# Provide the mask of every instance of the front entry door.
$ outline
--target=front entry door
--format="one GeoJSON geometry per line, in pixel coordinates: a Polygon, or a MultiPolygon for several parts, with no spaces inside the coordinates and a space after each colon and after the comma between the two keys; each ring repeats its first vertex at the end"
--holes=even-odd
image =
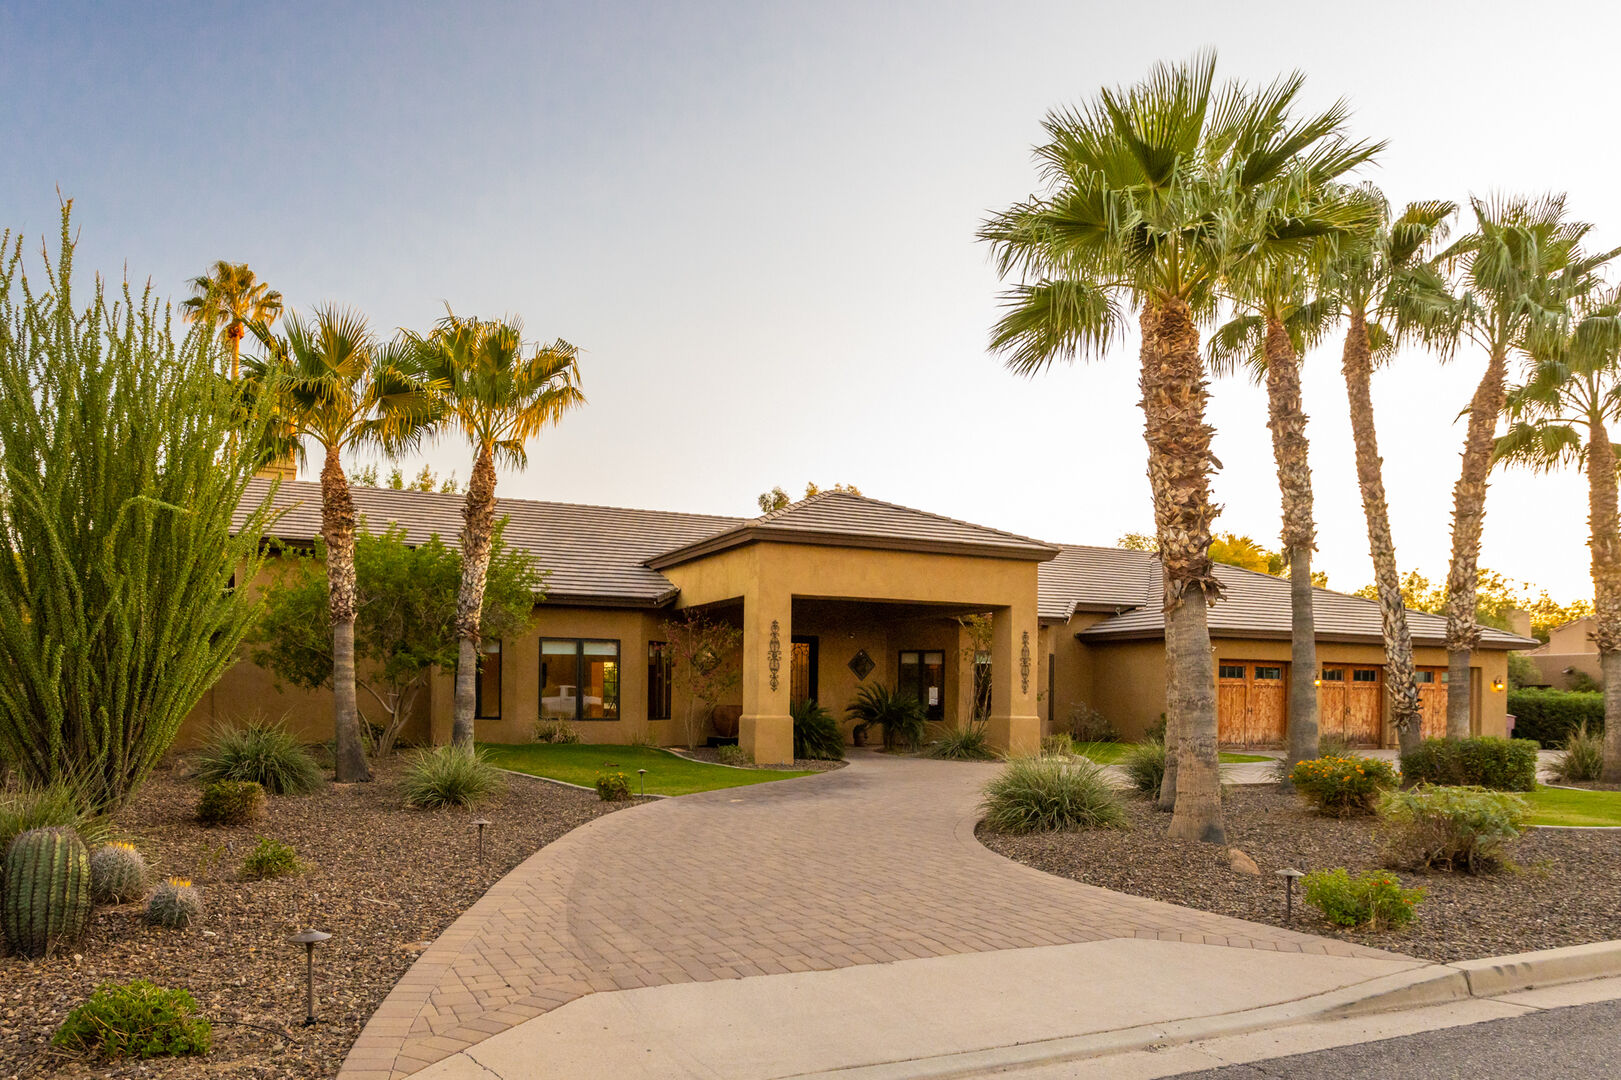
{"type": "Polygon", "coordinates": [[[791,640],[791,664],[790,677],[791,701],[795,706],[818,698],[818,676],[819,642],[816,636],[793,636],[791,640]]]}
{"type": "Polygon", "coordinates": [[[929,722],[941,722],[945,716],[944,688],[945,684],[945,653],[941,651],[909,650],[899,653],[898,692],[913,697],[923,705],[929,722]]]}
{"type": "Polygon", "coordinates": [[[1421,735],[1424,739],[1445,737],[1446,732],[1446,713],[1448,689],[1446,682],[1448,671],[1443,667],[1421,667],[1414,672],[1421,703],[1421,735]]]}
{"type": "Polygon", "coordinates": [[[1261,663],[1223,660],[1218,663],[1218,738],[1221,743],[1241,745],[1281,744],[1284,737],[1287,700],[1285,665],[1275,662],[1261,663]]]}

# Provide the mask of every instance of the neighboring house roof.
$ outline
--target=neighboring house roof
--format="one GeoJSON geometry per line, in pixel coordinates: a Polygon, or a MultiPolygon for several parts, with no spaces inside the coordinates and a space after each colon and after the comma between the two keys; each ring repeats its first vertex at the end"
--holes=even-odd
{"type": "Polygon", "coordinates": [[[755,542],[784,542],[971,555],[1039,561],[1053,558],[1058,552],[1057,547],[1027,537],[841,491],[825,491],[760,517],[741,521],[729,529],[661,554],[648,563],[657,570],[740,545],[755,542]]]}
{"type": "Polygon", "coordinates": [[[1158,564],[1152,553],[1111,547],[1061,545],[1057,557],[1039,566],[1038,615],[1041,620],[1064,622],[1078,611],[1121,611],[1142,606],[1149,587],[1149,577],[1158,564]]]}
{"type": "Polygon", "coordinates": [[[1549,641],[1528,652],[1537,655],[1578,655],[1586,653],[1597,655],[1597,646],[1592,637],[1592,627],[1596,620],[1594,615],[1584,615],[1568,621],[1552,629],[1549,634],[1549,641]]]}

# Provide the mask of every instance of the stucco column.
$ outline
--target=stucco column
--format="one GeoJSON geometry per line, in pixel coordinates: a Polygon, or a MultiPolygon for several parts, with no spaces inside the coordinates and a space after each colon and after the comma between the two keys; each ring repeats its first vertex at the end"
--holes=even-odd
{"type": "Polygon", "coordinates": [[[992,623],[992,703],[988,734],[993,749],[1015,755],[1035,753],[1040,750],[1041,724],[1036,705],[1039,682],[1038,628],[1035,607],[1028,605],[994,609],[992,623]]]}
{"type": "Polygon", "coordinates": [[[793,762],[793,733],[790,712],[791,594],[765,585],[744,595],[741,706],[739,746],[757,764],[784,764],[793,762]]]}

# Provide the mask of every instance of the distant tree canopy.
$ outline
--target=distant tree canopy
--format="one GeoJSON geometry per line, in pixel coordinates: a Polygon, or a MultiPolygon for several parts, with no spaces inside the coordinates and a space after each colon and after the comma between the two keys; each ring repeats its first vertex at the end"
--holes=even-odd
{"type": "Polygon", "coordinates": [[[348,478],[351,485],[398,490],[447,493],[458,493],[459,485],[454,473],[442,480],[430,466],[426,465],[414,477],[407,479],[399,466],[393,466],[388,476],[380,482],[378,465],[371,464],[354,471],[348,478]]]}
{"type": "MultiPolygon", "coordinates": [[[[1531,617],[1532,635],[1546,642],[1552,629],[1578,618],[1594,613],[1592,601],[1580,599],[1565,603],[1554,600],[1547,591],[1528,582],[1516,582],[1493,570],[1479,568],[1476,621],[1503,630],[1509,629],[1509,613],[1516,609],[1527,611],[1531,617]]],[[[1446,593],[1445,583],[1433,584],[1418,571],[1410,571],[1402,577],[1401,588],[1404,605],[1410,610],[1439,614],[1444,612],[1446,593]]],[[[1371,584],[1355,591],[1354,595],[1376,600],[1376,588],[1371,584]]]]}
{"type": "MultiPolygon", "coordinates": [[[[770,513],[786,508],[794,501],[780,485],[758,496],[757,503],[762,513],[770,513]]],[[[836,483],[825,489],[813,482],[808,482],[805,488],[804,499],[808,499],[824,491],[843,492],[859,496],[863,493],[853,484],[836,483]]]]}
{"type": "MultiPolygon", "coordinates": [[[[1265,548],[1249,536],[1229,532],[1214,535],[1209,551],[1210,558],[1215,562],[1231,565],[1256,572],[1281,577],[1287,575],[1287,566],[1282,554],[1265,548]]],[[[1117,540],[1117,546],[1131,550],[1158,551],[1157,539],[1151,535],[1140,533],[1127,533],[1117,540]]],[[[1326,572],[1314,571],[1311,576],[1313,584],[1320,587],[1327,587],[1328,581],[1326,572]]]]}

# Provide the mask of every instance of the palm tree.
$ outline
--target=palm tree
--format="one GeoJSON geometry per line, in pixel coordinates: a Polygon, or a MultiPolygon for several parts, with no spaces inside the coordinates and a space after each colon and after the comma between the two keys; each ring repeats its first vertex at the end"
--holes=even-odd
{"type": "Polygon", "coordinates": [[[282,295],[257,278],[247,264],[234,264],[221,260],[216,262],[207,274],[194,278],[188,283],[194,295],[181,304],[187,323],[201,322],[220,335],[230,353],[231,361],[230,371],[233,382],[239,378],[241,342],[251,324],[272,325],[283,309],[282,295]]]}
{"type": "MultiPolygon", "coordinates": [[[[1224,279],[1225,291],[1240,314],[1215,333],[1209,347],[1213,372],[1227,375],[1242,363],[1267,390],[1268,415],[1282,505],[1282,548],[1291,583],[1291,678],[1289,689],[1286,768],[1319,755],[1319,705],[1316,688],[1317,660],[1311,558],[1315,545],[1314,509],[1299,368],[1300,353],[1320,338],[1333,312],[1331,304],[1315,294],[1316,283],[1332,241],[1365,225],[1366,205],[1333,184],[1341,175],[1370,158],[1381,146],[1350,143],[1342,133],[1343,112],[1325,114],[1316,129],[1297,129],[1295,151],[1311,149],[1296,171],[1273,183],[1246,191],[1241,206],[1243,226],[1252,236],[1237,252],[1224,279]],[[1309,235],[1319,241],[1302,251],[1297,243],[1309,235]],[[1281,236],[1293,255],[1274,251],[1281,236]]],[[[1281,109],[1269,115],[1277,131],[1286,130],[1286,114],[1281,109]]]]}
{"type": "Polygon", "coordinates": [[[1476,619],[1479,549],[1497,422],[1505,400],[1508,357],[1512,350],[1526,351],[1535,339],[1554,330],[1563,317],[1566,299],[1591,294],[1596,270],[1616,253],[1588,254],[1580,247],[1591,225],[1565,220],[1563,195],[1533,199],[1519,197],[1471,201],[1477,229],[1440,255],[1441,263],[1458,274],[1449,338],[1454,342],[1465,337],[1487,352],[1488,363],[1471,402],[1460,477],[1454,489],[1453,540],[1446,604],[1448,664],[1447,735],[1464,738],[1471,730],[1470,659],[1481,633],[1476,619]]]}
{"type": "Polygon", "coordinates": [[[1571,332],[1535,342],[1525,384],[1506,393],[1507,431],[1494,445],[1494,460],[1547,472],[1570,463],[1585,467],[1589,484],[1590,546],[1595,595],[1595,643],[1600,655],[1605,707],[1605,744],[1602,781],[1621,784],[1621,522],[1618,518],[1617,464],[1619,448],[1611,441],[1610,427],[1621,426],[1621,294],[1609,291],[1578,303],[1579,320],[1571,332]]]}
{"type": "Polygon", "coordinates": [[[322,537],[325,544],[334,662],[335,777],[340,783],[370,780],[357,712],[354,649],[356,586],[354,555],[355,510],[342,465],[344,451],[372,445],[394,454],[417,444],[432,421],[432,400],[422,379],[409,368],[410,353],[400,344],[379,346],[361,314],[324,306],[307,322],[289,313],[282,336],[273,335],[263,322],[248,326],[265,347],[267,356],[248,360],[246,381],[253,393],[273,395],[281,443],[303,458],[305,437],[322,448],[322,537]]]}
{"type": "Polygon", "coordinates": [[[1388,360],[1401,337],[1421,336],[1436,320],[1442,298],[1440,276],[1430,256],[1445,238],[1446,222],[1457,210],[1456,204],[1444,201],[1414,202],[1392,221],[1387,200],[1370,185],[1360,191],[1374,213],[1371,227],[1338,243],[1325,269],[1324,293],[1333,297],[1348,323],[1342,356],[1357,470],[1380,606],[1393,725],[1403,752],[1414,750],[1420,742],[1422,705],[1416,682],[1412,640],[1402,594],[1379,455],[1371,394],[1373,365],[1388,360]]]}
{"type": "Polygon", "coordinates": [[[479,629],[495,514],[496,458],[521,468],[527,464],[526,444],[571,409],[586,402],[578,381],[577,348],[559,339],[550,345],[524,346],[521,322],[466,319],[450,312],[429,335],[412,337],[418,364],[434,388],[443,419],[460,430],[473,445],[474,461],[464,503],[463,568],[457,607],[458,661],[454,699],[453,744],[470,749],[473,745],[476,677],[479,654],[479,629]]]}

